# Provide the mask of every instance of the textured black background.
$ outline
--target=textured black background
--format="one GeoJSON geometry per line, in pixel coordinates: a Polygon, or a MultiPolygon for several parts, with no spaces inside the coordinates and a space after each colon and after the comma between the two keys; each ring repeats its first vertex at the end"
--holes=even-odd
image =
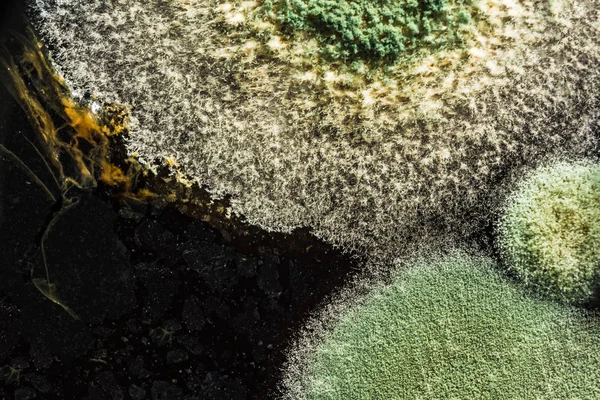
{"type": "MultiPolygon", "coordinates": [[[[0,156],[0,399],[222,399],[226,400],[275,398],[287,347],[308,316],[329,293],[341,286],[355,266],[352,260],[300,230],[291,236],[257,231],[244,239],[232,232],[216,230],[204,222],[183,215],[174,208],[116,201],[104,188],[77,194],[78,204],[60,218],[47,237],[46,248],[51,281],[56,284],[61,300],[81,318],[77,320],[45,297],[31,284],[31,269],[36,276],[44,276],[39,241],[47,223],[59,208],[13,163],[0,156]]],[[[58,195],[44,164],[24,137],[37,140],[21,108],[0,85],[0,142],[17,155],[58,195]]],[[[6,43],[11,29],[21,31],[19,2],[3,2],[0,9],[2,43],[6,43]]]]}

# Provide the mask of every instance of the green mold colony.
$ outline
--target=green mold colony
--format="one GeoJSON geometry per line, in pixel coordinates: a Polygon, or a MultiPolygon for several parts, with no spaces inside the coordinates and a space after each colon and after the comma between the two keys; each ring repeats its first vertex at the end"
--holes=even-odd
{"type": "Polygon", "coordinates": [[[430,51],[438,49],[455,47],[463,43],[469,31],[465,26],[474,21],[471,14],[475,12],[475,0],[422,0],[386,0],[375,2],[367,0],[342,1],[338,0],[267,0],[259,10],[267,16],[275,19],[288,35],[299,34],[305,32],[319,39],[323,50],[321,54],[330,59],[353,60],[377,60],[386,59],[393,61],[409,57],[420,49],[430,51]]]}
{"type": "Polygon", "coordinates": [[[583,303],[591,299],[600,285],[600,166],[586,160],[574,163],[561,162],[539,168],[525,177],[509,199],[499,226],[499,244],[508,266],[525,284],[558,300],[573,303],[583,303]]]}
{"type": "Polygon", "coordinates": [[[493,264],[488,258],[459,255],[427,263],[421,262],[395,275],[390,284],[378,287],[365,296],[359,296],[332,311],[328,327],[317,329],[318,340],[313,333],[291,360],[286,381],[286,399],[382,399],[595,399],[600,398],[600,348],[598,319],[581,311],[575,311],[559,304],[529,297],[494,271],[493,264]]]}

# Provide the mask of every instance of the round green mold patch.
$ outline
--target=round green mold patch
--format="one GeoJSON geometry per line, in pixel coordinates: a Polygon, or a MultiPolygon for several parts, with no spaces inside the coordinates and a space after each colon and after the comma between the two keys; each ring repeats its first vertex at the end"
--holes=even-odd
{"type": "Polygon", "coordinates": [[[458,46],[463,43],[469,32],[469,25],[474,25],[480,17],[474,0],[385,0],[379,1],[359,0],[267,0],[260,10],[276,20],[287,35],[308,34],[320,42],[321,54],[328,58],[353,61],[364,60],[385,60],[393,61],[410,58],[422,48],[428,52],[437,49],[445,49],[458,46]]]}
{"type": "Polygon", "coordinates": [[[600,287],[600,165],[589,161],[569,162],[564,161],[541,167],[528,174],[520,183],[507,202],[502,219],[499,224],[499,244],[507,265],[527,285],[558,300],[573,303],[584,303],[592,299],[600,287]]]}
{"type": "Polygon", "coordinates": [[[327,315],[334,315],[325,328],[304,342],[288,364],[287,399],[382,399],[546,399],[569,398],[591,399],[600,397],[600,340],[600,330],[597,317],[559,304],[527,297],[520,288],[507,281],[493,269],[491,261],[481,258],[460,256],[418,265],[398,275],[391,283],[373,290],[367,295],[347,303],[327,315]]]}

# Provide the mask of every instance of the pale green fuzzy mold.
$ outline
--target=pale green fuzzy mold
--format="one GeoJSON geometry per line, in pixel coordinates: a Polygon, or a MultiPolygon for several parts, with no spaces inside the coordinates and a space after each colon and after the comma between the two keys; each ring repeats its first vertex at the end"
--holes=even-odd
{"type": "Polygon", "coordinates": [[[564,161],[541,167],[529,173],[517,186],[513,194],[509,197],[499,224],[499,245],[508,267],[527,285],[556,299],[573,303],[582,303],[591,299],[600,287],[600,165],[589,161],[568,162],[564,161]]]}
{"type": "Polygon", "coordinates": [[[349,298],[318,316],[326,321],[317,330],[308,330],[293,353],[287,366],[284,393],[284,399],[372,400],[425,399],[595,399],[600,397],[600,340],[600,321],[597,316],[570,309],[560,304],[528,297],[521,288],[508,281],[497,272],[489,259],[457,253],[449,257],[417,262],[408,270],[396,273],[390,283],[378,285],[367,294],[349,298]]]}

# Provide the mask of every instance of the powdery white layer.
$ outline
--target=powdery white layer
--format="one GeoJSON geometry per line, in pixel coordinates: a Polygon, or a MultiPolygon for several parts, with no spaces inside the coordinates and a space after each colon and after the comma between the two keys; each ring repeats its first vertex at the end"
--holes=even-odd
{"type": "Polygon", "coordinates": [[[496,1],[507,10],[502,49],[481,60],[481,68],[470,73],[448,73],[445,90],[428,100],[425,96],[392,106],[403,116],[395,126],[382,126],[376,116],[351,126],[337,127],[330,121],[344,109],[338,104],[298,108],[293,96],[311,97],[312,88],[287,86],[285,65],[272,60],[241,65],[235,55],[245,42],[237,41],[220,15],[223,5],[213,0],[144,1],[124,0],[38,0],[31,3],[35,24],[50,47],[55,66],[75,91],[93,93],[104,99],[131,105],[131,130],[126,148],[152,169],[173,159],[191,180],[206,186],[215,197],[232,195],[232,209],[252,223],[271,230],[287,231],[306,225],[320,238],[379,260],[397,254],[412,236],[422,241],[446,229],[466,236],[486,224],[497,206],[505,178],[549,154],[591,155],[598,145],[592,131],[598,123],[598,100],[600,93],[600,7],[595,0],[583,0],[561,5],[562,10],[548,10],[546,1],[518,2],[496,1]],[[253,74],[271,78],[268,88],[244,78],[253,74]]]}

